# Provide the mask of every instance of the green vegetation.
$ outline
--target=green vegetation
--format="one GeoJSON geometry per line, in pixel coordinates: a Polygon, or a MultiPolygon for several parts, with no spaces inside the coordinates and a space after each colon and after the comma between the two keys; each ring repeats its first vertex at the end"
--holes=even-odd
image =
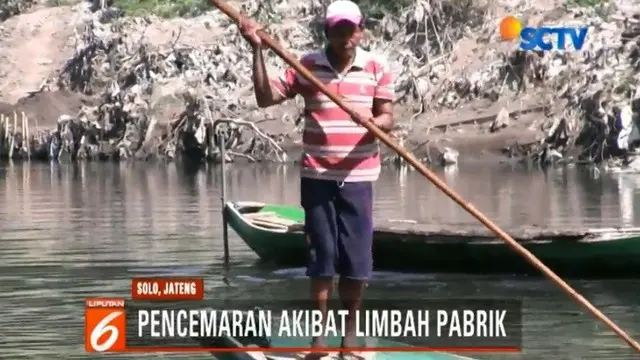
{"type": "MultiPolygon", "coordinates": [[[[176,17],[191,17],[199,15],[207,11],[211,10],[212,6],[208,0],[111,0],[111,5],[124,11],[126,15],[133,16],[144,16],[153,14],[158,16],[167,18],[176,17]]],[[[389,14],[401,14],[403,10],[415,4],[415,0],[352,0],[357,3],[368,17],[374,19],[380,19],[389,14]]],[[[57,6],[70,5],[78,2],[82,0],[47,0],[48,6],[57,6]]],[[[474,0],[449,0],[446,2],[454,6],[461,6],[474,0]]],[[[265,10],[269,10],[272,5],[269,0],[265,0],[260,3],[259,9],[265,10]]],[[[578,2],[601,2],[606,0],[571,0],[578,2]]],[[[27,2],[35,0],[9,0],[16,2],[27,2]]],[[[322,3],[329,3],[331,0],[323,0],[322,3]]],[[[277,22],[277,19],[269,19],[277,22]]],[[[260,14],[251,14],[257,16],[260,14]]]]}
{"type": "Polygon", "coordinates": [[[73,5],[80,2],[80,0],[48,0],[47,3],[48,6],[53,7],[62,6],[66,6],[73,5]]]}
{"type": "Polygon", "coordinates": [[[357,3],[362,10],[368,17],[373,18],[379,19],[389,14],[397,14],[401,12],[401,10],[406,8],[415,3],[415,0],[396,0],[392,1],[388,0],[352,0],[357,3]]]}
{"type": "Polygon", "coordinates": [[[585,7],[594,7],[606,4],[609,0],[571,0],[570,3],[576,6],[585,7]]]}
{"type": "Polygon", "coordinates": [[[35,0],[0,0],[0,22],[1,22],[11,17],[19,14],[27,10],[35,4],[35,0]]]}
{"type": "Polygon", "coordinates": [[[152,14],[159,16],[168,18],[173,17],[187,17],[196,16],[211,9],[210,1],[206,0],[114,0],[112,5],[122,10],[128,15],[137,16],[142,16],[152,14]]]}
{"type": "MultiPolygon", "coordinates": [[[[208,0],[113,0],[113,6],[123,10],[127,15],[142,16],[152,14],[163,17],[185,17],[196,16],[211,9],[211,6],[208,0]]],[[[398,13],[403,9],[413,4],[416,0],[397,0],[393,1],[383,0],[354,0],[370,18],[380,18],[390,13],[398,13]]],[[[66,1],[64,0],[49,0],[52,1],[66,1]]]]}
{"type": "Polygon", "coordinates": [[[567,2],[567,6],[588,8],[592,8],[597,15],[604,20],[607,21],[609,17],[616,9],[615,4],[607,0],[570,0],[567,2]]]}

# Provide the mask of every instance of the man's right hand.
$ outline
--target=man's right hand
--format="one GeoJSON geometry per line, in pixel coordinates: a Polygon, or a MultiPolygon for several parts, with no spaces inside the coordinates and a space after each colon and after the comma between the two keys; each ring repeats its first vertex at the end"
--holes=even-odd
{"type": "Polygon", "coordinates": [[[252,19],[248,18],[244,18],[238,25],[242,35],[251,45],[255,48],[261,47],[262,41],[260,37],[258,36],[257,31],[262,29],[263,27],[252,19]]]}
{"type": "MultiPolygon", "coordinates": [[[[366,107],[363,107],[357,106],[352,109],[358,114],[359,114],[362,119],[364,121],[368,121],[373,119],[373,115],[372,110],[366,107]]],[[[360,122],[361,119],[353,118],[352,118],[355,122],[360,124],[362,125],[361,120],[360,122]]]]}

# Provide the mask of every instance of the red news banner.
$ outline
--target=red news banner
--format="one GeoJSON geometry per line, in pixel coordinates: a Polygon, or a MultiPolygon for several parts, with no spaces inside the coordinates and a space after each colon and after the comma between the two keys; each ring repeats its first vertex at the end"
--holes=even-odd
{"type": "Polygon", "coordinates": [[[182,278],[171,279],[165,278],[161,279],[143,278],[132,279],[131,296],[132,300],[142,300],[153,301],[157,300],[164,301],[193,300],[202,300],[204,296],[204,283],[203,279],[196,279],[182,278]]]}
{"type": "MultiPolygon", "coordinates": [[[[127,351],[126,340],[126,322],[125,299],[121,298],[90,298],[85,300],[85,348],[87,352],[122,352],[127,351]]],[[[131,300],[160,301],[202,300],[204,296],[204,280],[197,278],[133,278],[131,285],[131,300]]]]}

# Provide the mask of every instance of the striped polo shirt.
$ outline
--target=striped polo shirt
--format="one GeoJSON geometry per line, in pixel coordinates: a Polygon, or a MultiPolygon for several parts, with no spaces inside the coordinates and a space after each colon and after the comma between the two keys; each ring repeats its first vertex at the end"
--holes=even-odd
{"type": "MultiPolygon", "coordinates": [[[[299,94],[305,99],[305,117],[303,139],[302,177],[345,182],[364,182],[377,180],[380,172],[379,146],[376,138],[364,127],[354,122],[348,114],[301,76],[292,68],[287,68],[280,77],[271,80],[272,87],[286,97],[292,98],[299,94]]],[[[340,75],[329,63],[324,49],[306,54],[301,58],[301,63],[332,91],[337,94],[350,106],[372,108],[374,99],[394,100],[393,78],[386,62],[361,48],[357,48],[355,58],[351,67],[340,75]]]]}

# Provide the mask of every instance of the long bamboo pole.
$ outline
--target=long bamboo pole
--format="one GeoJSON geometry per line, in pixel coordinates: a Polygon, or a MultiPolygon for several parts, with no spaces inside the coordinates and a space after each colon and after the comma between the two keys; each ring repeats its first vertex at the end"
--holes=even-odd
{"type": "MultiPolygon", "coordinates": [[[[373,124],[370,119],[364,118],[352,109],[336,94],[331,91],[295,58],[284,50],[276,41],[263,31],[257,31],[263,43],[269,47],[302,76],[316,87],[353,118],[357,120],[380,140],[392,149],[443,192],[503,240],[515,251],[554,282],[568,295],[583,306],[624,340],[636,351],[640,353],[640,344],[586,299],[518,242],[500,228],[472,205],[466,201],[418,160],[390,138],[387,134],[373,124]]],[[[210,0],[216,7],[237,23],[243,19],[242,15],[222,0],[210,0]]]]}

